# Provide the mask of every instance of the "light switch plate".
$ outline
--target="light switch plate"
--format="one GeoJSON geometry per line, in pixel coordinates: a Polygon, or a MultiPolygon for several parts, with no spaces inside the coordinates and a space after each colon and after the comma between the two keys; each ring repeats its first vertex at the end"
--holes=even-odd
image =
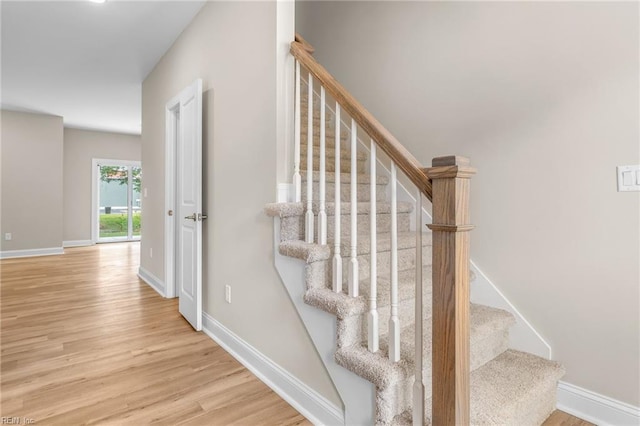
{"type": "Polygon", "coordinates": [[[627,166],[617,166],[617,180],[618,192],[640,191],[640,165],[631,165],[627,166]]]}

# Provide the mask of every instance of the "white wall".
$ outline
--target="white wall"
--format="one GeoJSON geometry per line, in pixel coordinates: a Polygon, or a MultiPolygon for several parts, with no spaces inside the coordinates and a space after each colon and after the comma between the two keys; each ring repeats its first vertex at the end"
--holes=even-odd
{"type": "Polygon", "coordinates": [[[64,128],[64,199],[63,220],[64,226],[63,237],[64,241],[84,241],[91,240],[92,178],[92,158],[139,161],[141,154],[141,136],[134,135],[64,128]]]}
{"type": "Polygon", "coordinates": [[[52,249],[62,249],[62,193],[63,172],[62,167],[63,145],[63,117],[1,110],[1,195],[0,246],[2,251],[52,249]],[[4,239],[5,233],[12,233],[12,240],[8,241],[4,239]]]}
{"type": "Polygon", "coordinates": [[[166,103],[197,78],[202,78],[204,86],[204,121],[203,144],[204,168],[204,204],[208,219],[204,224],[204,311],[210,315],[261,352],[336,404],[341,402],[274,268],[273,249],[273,221],[263,213],[264,204],[275,201],[276,172],[276,2],[209,2],[143,82],[142,137],[143,187],[148,191],[142,218],[144,224],[141,247],[141,267],[164,281],[164,140],[166,103]],[[224,285],[232,287],[232,305],[224,302],[224,285]]]}
{"type": "Polygon", "coordinates": [[[640,293],[640,193],[616,193],[616,165],[640,164],[639,127],[638,2],[309,2],[297,2],[297,31],[317,49],[314,56],[426,166],[434,156],[453,154],[469,156],[478,172],[472,183],[472,221],[477,227],[472,236],[472,257],[551,345],[556,358],[567,367],[566,381],[636,406],[640,405],[640,293]]]}

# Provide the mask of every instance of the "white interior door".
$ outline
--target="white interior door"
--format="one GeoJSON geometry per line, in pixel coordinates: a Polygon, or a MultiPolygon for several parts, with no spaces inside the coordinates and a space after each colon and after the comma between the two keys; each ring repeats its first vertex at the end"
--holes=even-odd
{"type": "Polygon", "coordinates": [[[177,227],[176,262],[176,284],[179,300],[179,311],[196,330],[202,330],[202,220],[207,217],[202,215],[202,81],[198,79],[191,85],[182,91],[179,97],[179,121],[176,151],[176,223],[177,227]]]}

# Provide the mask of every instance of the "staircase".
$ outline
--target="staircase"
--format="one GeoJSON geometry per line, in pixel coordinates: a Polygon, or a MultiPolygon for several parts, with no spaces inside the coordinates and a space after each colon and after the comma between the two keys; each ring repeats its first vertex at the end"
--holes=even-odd
{"type": "MultiPolygon", "coordinates": [[[[432,407],[441,406],[440,402],[432,404],[432,360],[435,351],[443,350],[432,328],[437,319],[433,319],[432,305],[439,309],[439,296],[434,296],[432,277],[440,265],[434,265],[435,234],[440,228],[431,231],[421,226],[423,213],[418,196],[415,201],[405,194],[406,201],[397,200],[398,185],[393,157],[377,159],[373,140],[369,149],[360,141],[356,143],[357,128],[343,125],[338,106],[330,110],[326,105],[323,86],[321,96],[307,84],[314,79],[310,72],[304,77],[298,69],[298,112],[296,128],[299,135],[296,166],[299,171],[299,201],[266,205],[266,213],[280,221],[277,245],[279,254],[304,261],[304,303],[335,316],[335,336],[335,363],[375,385],[374,423],[382,425],[436,424],[513,425],[540,425],[555,410],[557,382],[565,372],[558,363],[509,348],[509,329],[516,321],[511,313],[487,306],[466,303],[468,314],[468,361],[461,351],[462,365],[468,370],[460,375],[469,381],[455,389],[456,398],[464,398],[465,392],[470,395],[466,408],[451,421],[432,413],[432,407]],[[354,273],[349,266],[354,257],[357,264],[358,286],[351,282],[354,273]],[[314,235],[309,239],[309,206],[312,212],[314,235]],[[373,332],[370,325],[372,313],[377,318],[373,332]],[[385,169],[390,165],[393,170],[390,176],[385,169]],[[336,265],[336,252],[341,259],[336,265]],[[416,285],[421,275],[422,286],[416,285]],[[326,231],[326,242],[321,240],[326,231]]],[[[456,278],[456,285],[473,282],[474,276],[468,272],[468,259],[463,266],[467,279],[456,278]]],[[[309,54],[311,48],[300,39],[298,45],[309,54]]],[[[337,389],[342,393],[349,389],[337,389]]]]}

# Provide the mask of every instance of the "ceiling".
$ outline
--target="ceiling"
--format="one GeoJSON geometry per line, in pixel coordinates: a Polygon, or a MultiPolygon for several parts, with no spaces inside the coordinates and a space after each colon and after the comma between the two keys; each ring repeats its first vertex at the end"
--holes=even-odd
{"type": "Polygon", "coordinates": [[[64,117],[64,126],[135,134],[141,133],[141,94],[142,82],[179,35],[204,5],[205,1],[114,1],[98,4],[87,1],[11,1],[1,0],[0,4],[1,20],[1,104],[4,109],[50,114],[64,117]]]}

